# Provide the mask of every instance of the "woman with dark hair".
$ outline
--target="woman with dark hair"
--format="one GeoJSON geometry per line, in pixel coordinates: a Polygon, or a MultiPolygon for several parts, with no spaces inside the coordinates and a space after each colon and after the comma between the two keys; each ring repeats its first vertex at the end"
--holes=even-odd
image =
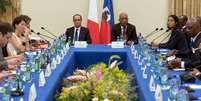
{"type": "Polygon", "coordinates": [[[25,40],[23,40],[24,35],[26,27],[26,23],[24,17],[22,16],[17,16],[13,21],[12,25],[15,30],[15,31],[12,35],[11,40],[10,38],[9,42],[7,46],[7,49],[9,56],[14,56],[24,52],[28,50],[29,50],[29,42],[25,40]]]}
{"type": "Polygon", "coordinates": [[[159,44],[152,42],[151,45],[152,47],[159,48],[164,48],[168,49],[173,50],[173,49],[178,51],[178,53],[185,53],[186,50],[188,50],[188,44],[186,40],[185,36],[182,31],[178,28],[179,26],[178,27],[179,20],[177,16],[175,15],[172,15],[168,16],[167,26],[169,28],[167,29],[171,31],[171,35],[169,40],[165,43],[159,43],[159,44]]]}

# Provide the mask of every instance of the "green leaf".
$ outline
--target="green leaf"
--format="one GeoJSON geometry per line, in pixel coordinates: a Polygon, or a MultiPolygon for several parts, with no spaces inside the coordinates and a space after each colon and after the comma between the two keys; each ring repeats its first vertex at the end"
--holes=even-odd
{"type": "Polygon", "coordinates": [[[110,65],[113,59],[120,59],[122,58],[118,55],[112,55],[109,60],[109,64],[107,65],[110,65]]]}

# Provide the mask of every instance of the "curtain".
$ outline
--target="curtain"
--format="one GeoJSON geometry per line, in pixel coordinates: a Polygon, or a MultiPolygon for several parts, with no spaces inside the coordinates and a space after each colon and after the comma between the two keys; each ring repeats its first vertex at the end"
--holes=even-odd
{"type": "Polygon", "coordinates": [[[178,16],[181,15],[185,15],[189,17],[189,18],[197,16],[201,16],[201,0],[168,0],[169,2],[169,14],[174,14],[178,16]]]}
{"type": "Polygon", "coordinates": [[[10,22],[11,23],[13,19],[21,13],[21,0],[8,0],[10,1],[12,6],[10,6],[6,8],[6,12],[1,13],[3,12],[0,12],[0,19],[3,21],[10,22]]]}

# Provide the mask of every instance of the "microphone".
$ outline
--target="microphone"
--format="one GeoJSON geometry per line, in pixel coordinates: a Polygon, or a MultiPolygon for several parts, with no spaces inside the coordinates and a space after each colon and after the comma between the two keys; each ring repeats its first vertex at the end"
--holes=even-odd
{"type": "MultiPolygon", "coordinates": [[[[160,29],[154,32],[148,36],[149,37],[150,36],[163,30],[163,28],[160,28],[160,29]]],[[[146,38],[147,38],[148,37],[146,37],[146,38]]]]}
{"type": "Polygon", "coordinates": [[[47,32],[53,36],[56,37],[58,37],[43,27],[41,27],[41,29],[47,32]]]}
{"type": "Polygon", "coordinates": [[[37,35],[42,39],[46,41],[48,43],[50,43],[47,39],[39,35],[32,29],[31,28],[31,32],[35,34],[36,35],[37,35]]]}
{"type": "Polygon", "coordinates": [[[46,37],[53,40],[55,39],[51,37],[40,33],[41,32],[38,32],[35,34],[46,37]]]}
{"type": "Polygon", "coordinates": [[[151,34],[159,30],[159,28],[157,28],[150,33],[143,38],[145,38],[149,37],[151,34]]]}
{"type": "Polygon", "coordinates": [[[169,30],[168,29],[163,33],[161,34],[163,35],[158,36],[151,41],[153,42],[159,38],[162,38],[160,37],[164,35],[163,34],[167,33],[169,30]]]}

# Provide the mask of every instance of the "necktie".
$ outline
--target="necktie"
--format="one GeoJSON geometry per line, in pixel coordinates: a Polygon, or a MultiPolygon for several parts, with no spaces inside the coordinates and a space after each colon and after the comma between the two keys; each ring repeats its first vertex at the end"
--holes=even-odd
{"type": "Polygon", "coordinates": [[[80,40],[78,38],[78,29],[76,28],[75,36],[74,40],[76,41],[80,40]]]}
{"type": "Polygon", "coordinates": [[[126,33],[126,26],[123,26],[123,35],[127,34],[126,33]]]}

